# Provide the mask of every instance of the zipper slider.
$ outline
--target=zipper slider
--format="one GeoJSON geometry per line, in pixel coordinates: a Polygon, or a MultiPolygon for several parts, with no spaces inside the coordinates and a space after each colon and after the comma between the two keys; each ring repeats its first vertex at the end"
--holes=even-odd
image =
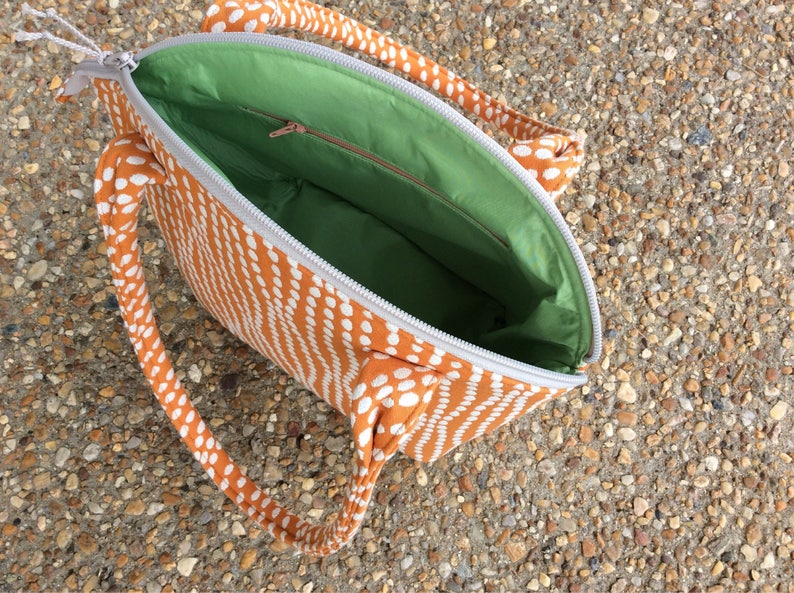
{"type": "Polygon", "coordinates": [[[134,71],[138,66],[138,62],[134,58],[134,53],[125,51],[101,56],[98,61],[104,66],[114,67],[119,70],[129,67],[130,72],[134,71]]]}
{"type": "Polygon", "coordinates": [[[292,133],[304,133],[308,130],[306,127],[296,122],[289,121],[285,126],[270,133],[269,136],[271,138],[275,138],[284,135],[292,133]]]}

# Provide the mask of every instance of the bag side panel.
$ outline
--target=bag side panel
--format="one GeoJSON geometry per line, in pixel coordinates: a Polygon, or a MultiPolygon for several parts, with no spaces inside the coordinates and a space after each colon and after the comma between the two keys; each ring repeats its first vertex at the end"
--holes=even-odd
{"type": "Polygon", "coordinates": [[[552,389],[520,383],[505,377],[468,365],[461,374],[454,373],[439,385],[433,401],[402,449],[410,458],[432,462],[464,443],[492,432],[510,422],[568,391],[567,389],[552,389]]]}

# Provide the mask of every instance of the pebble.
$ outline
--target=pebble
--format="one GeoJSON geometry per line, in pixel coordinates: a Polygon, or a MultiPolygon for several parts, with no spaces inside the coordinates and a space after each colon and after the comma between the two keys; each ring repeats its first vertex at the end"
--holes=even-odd
{"type": "Polygon", "coordinates": [[[57,450],[54,461],[56,467],[60,468],[64,466],[66,462],[71,456],[71,450],[66,447],[61,447],[57,450]]]}
{"type": "Polygon", "coordinates": [[[31,265],[28,271],[26,276],[28,281],[33,282],[39,281],[43,279],[47,272],[48,268],[48,262],[45,260],[39,260],[31,265]]]}
{"type": "Polygon", "coordinates": [[[713,141],[713,136],[706,126],[701,126],[695,131],[690,133],[687,138],[687,142],[691,145],[699,146],[703,147],[708,145],[713,141]]]}
{"type": "Polygon", "coordinates": [[[762,538],[762,534],[761,530],[757,524],[751,523],[745,530],[745,538],[748,544],[752,546],[756,546],[760,543],[762,538]]]}
{"type": "Polygon", "coordinates": [[[146,509],[146,505],[143,501],[139,499],[135,499],[127,504],[125,511],[126,515],[134,516],[138,516],[143,514],[146,509]]]}
{"type": "Polygon", "coordinates": [[[634,514],[638,516],[643,516],[650,506],[647,500],[641,497],[635,497],[633,502],[633,506],[634,514]]]}
{"type": "Polygon", "coordinates": [[[646,7],[642,11],[642,18],[644,23],[649,24],[655,24],[658,19],[660,15],[659,11],[653,8],[646,7]]]}
{"type": "Polygon", "coordinates": [[[515,563],[523,560],[528,554],[526,546],[523,542],[510,542],[504,545],[504,551],[511,563],[515,563]]]}
{"type": "Polygon", "coordinates": [[[91,574],[86,580],[81,589],[83,593],[92,593],[97,590],[99,582],[99,576],[95,574],[91,574]]]}
{"type": "Polygon", "coordinates": [[[628,442],[636,440],[636,432],[634,429],[627,427],[622,427],[617,430],[617,434],[619,438],[620,438],[624,441],[628,441],[628,442]]]}
{"type": "Polygon", "coordinates": [[[177,563],[177,570],[181,575],[186,577],[191,575],[198,561],[198,557],[182,557],[177,563]]]}
{"type": "Polygon", "coordinates": [[[628,403],[635,403],[637,399],[637,395],[636,390],[627,382],[625,382],[620,384],[617,391],[617,397],[622,401],[628,403]]]}
{"type": "Polygon", "coordinates": [[[559,521],[559,526],[561,530],[570,533],[577,531],[577,527],[576,523],[572,518],[566,517],[561,517],[559,521]]]}
{"type": "Polygon", "coordinates": [[[700,389],[700,385],[698,381],[694,379],[690,378],[685,381],[684,385],[684,389],[690,393],[697,393],[700,389]]]}
{"type": "Polygon", "coordinates": [[[628,586],[628,581],[624,578],[618,578],[612,585],[609,589],[610,593],[624,593],[628,586]]]}
{"type": "Polygon", "coordinates": [[[350,444],[350,439],[345,437],[331,437],[326,440],[324,444],[325,448],[334,453],[340,453],[344,450],[348,448],[350,444]]]}
{"type": "Polygon", "coordinates": [[[557,472],[556,467],[550,460],[544,459],[538,463],[537,469],[541,473],[550,477],[556,475],[557,472]]]}
{"type": "Polygon", "coordinates": [[[616,414],[616,418],[618,422],[623,425],[630,426],[635,426],[637,422],[637,416],[634,412],[621,411],[616,414]]]}
{"type": "Polygon", "coordinates": [[[233,535],[239,536],[243,536],[247,534],[247,531],[239,521],[235,521],[232,525],[231,531],[233,535]]]}
{"type": "Polygon", "coordinates": [[[729,352],[733,350],[735,346],[735,340],[731,333],[726,333],[720,338],[720,343],[724,350],[729,352]]]}
{"type": "Polygon", "coordinates": [[[771,419],[776,421],[781,420],[784,418],[788,410],[788,403],[782,400],[774,404],[770,410],[769,415],[771,419]]]}
{"type": "Polygon", "coordinates": [[[95,538],[89,533],[83,532],[77,537],[76,541],[78,548],[83,554],[90,555],[96,552],[98,548],[97,542],[95,538]]]}
{"type": "Polygon", "coordinates": [[[447,579],[452,573],[452,565],[448,562],[445,561],[440,563],[437,570],[439,575],[443,579],[447,579]]]}
{"type": "Polygon", "coordinates": [[[512,528],[516,527],[517,523],[515,516],[511,514],[503,516],[501,523],[503,527],[512,528]]]}
{"type": "Polygon", "coordinates": [[[765,569],[769,569],[774,567],[776,562],[775,561],[775,557],[773,553],[769,551],[764,557],[760,564],[760,568],[765,569]]]}
{"type": "Polygon", "coordinates": [[[247,570],[251,568],[256,560],[257,556],[257,551],[254,549],[250,549],[245,551],[242,555],[240,559],[240,568],[243,570],[247,570]]]}
{"type": "Polygon", "coordinates": [[[188,372],[188,376],[192,382],[196,383],[200,383],[202,379],[202,372],[196,364],[194,364],[189,367],[188,372]]]}
{"type": "Polygon", "coordinates": [[[710,571],[712,576],[719,576],[725,570],[725,566],[723,562],[719,560],[717,561],[716,561],[712,567],[711,571],[710,571]]]}
{"type": "Polygon", "coordinates": [[[755,547],[747,544],[741,546],[740,550],[746,561],[751,563],[756,561],[758,556],[757,551],[755,547]]]}
{"type": "Polygon", "coordinates": [[[666,337],[663,341],[663,346],[668,347],[677,342],[682,338],[683,334],[682,330],[678,327],[674,327],[666,337]]]}
{"type": "Polygon", "coordinates": [[[85,460],[90,462],[98,459],[102,451],[102,447],[96,443],[91,443],[86,446],[83,452],[83,457],[85,460]]]}
{"type": "Polygon", "coordinates": [[[72,541],[72,534],[71,530],[67,528],[62,530],[57,533],[56,538],[56,544],[61,550],[65,550],[69,546],[72,541]]]}

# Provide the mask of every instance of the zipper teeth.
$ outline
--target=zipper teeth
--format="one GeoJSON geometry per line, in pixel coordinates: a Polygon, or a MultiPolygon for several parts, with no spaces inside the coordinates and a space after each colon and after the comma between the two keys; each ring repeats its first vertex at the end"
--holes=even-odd
{"type": "MultiPolygon", "coordinates": [[[[483,359],[496,366],[500,374],[518,373],[525,381],[546,380],[550,387],[571,388],[584,384],[588,379],[582,374],[566,374],[548,370],[498,354],[441,331],[395,306],[342,273],[312,252],[254,206],[225,179],[193,152],[159,116],[137,89],[127,68],[121,71],[121,81],[130,100],[148,126],[158,132],[159,137],[184,156],[201,176],[197,180],[201,182],[207,181],[232,198],[226,206],[243,213],[270,232],[311,267],[332,277],[383,318],[395,318],[418,333],[443,342],[446,352],[479,365],[483,359]]],[[[136,55],[136,62],[155,52],[172,47],[194,43],[223,42],[246,43],[293,51],[339,65],[389,85],[437,112],[485,148],[530,189],[558,227],[575,258],[590,306],[593,329],[593,345],[586,363],[600,358],[602,343],[597,301],[589,271],[576,243],[558,211],[537,181],[532,178],[497,144],[456,111],[427,92],[406,81],[366,63],[326,47],[289,38],[247,33],[200,33],[171,38],[145,48],[136,55]]]]}
{"type": "Polygon", "coordinates": [[[249,107],[242,107],[247,110],[284,123],[285,127],[270,134],[271,138],[291,133],[306,133],[361,157],[387,169],[426,191],[436,197],[448,207],[487,233],[504,247],[509,249],[509,243],[495,232],[478,221],[452,201],[432,187],[410,173],[351,143],[321,131],[308,127],[301,123],[249,107]]]}

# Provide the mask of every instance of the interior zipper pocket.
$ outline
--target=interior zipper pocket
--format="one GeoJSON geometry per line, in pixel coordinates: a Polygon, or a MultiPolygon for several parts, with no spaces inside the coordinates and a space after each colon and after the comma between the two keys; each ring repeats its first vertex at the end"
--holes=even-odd
{"type": "Polygon", "coordinates": [[[348,142],[325,133],[308,127],[300,123],[270,113],[242,105],[243,110],[265,117],[282,126],[268,134],[269,138],[273,139],[290,134],[308,134],[369,161],[393,173],[429,193],[459,215],[463,217],[489,235],[504,247],[509,248],[508,241],[473,217],[454,202],[415,176],[370,152],[348,142]]]}

